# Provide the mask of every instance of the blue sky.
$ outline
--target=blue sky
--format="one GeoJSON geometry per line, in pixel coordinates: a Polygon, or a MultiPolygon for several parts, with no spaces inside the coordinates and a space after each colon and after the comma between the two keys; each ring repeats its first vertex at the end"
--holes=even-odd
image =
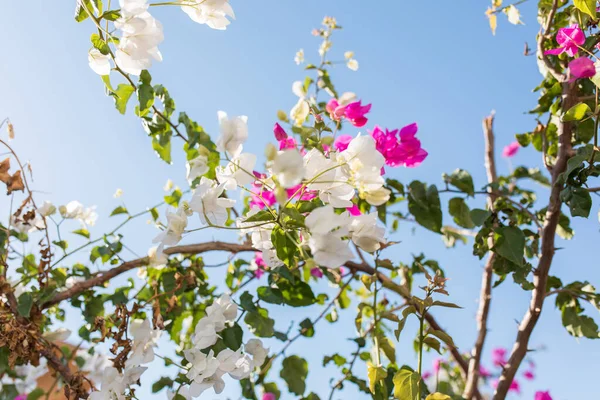
{"type": "MultiPolygon", "coordinates": [[[[376,123],[393,129],[415,121],[419,123],[419,135],[430,156],[420,168],[391,170],[390,175],[408,183],[412,178],[440,184],[441,174],[459,168],[470,170],[478,187],[485,184],[481,119],[493,109],[497,111],[496,130],[498,148],[512,141],[513,134],[530,130],[535,121],[525,112],[535,106],[536,95],[531,91],[540,81],[535,58],[522,56],[525,41],[532,46],[537,31],[535,3],[521,5],[525,26],[513,27],[501,16],[497,35],[492,37],[484,14],[487,2],[434,2],[425,7],[421,2],[298,1],[232,0],[237,17],[225,33],[195,24],[176,7],[154,8],[152,14],[163,23],[166,41],[159,47],[165,60],[152,66],[153,81],[166,85],[180,110],[184,110],[210,132],[217,132],[217,110],[249,117],[250,139],[246,148],[259,154],[270,137],[277,109],[289,110],[295,102],[290,85],[306,75],[292,62],[296,50],[304,47],[308,60],[316,60],[318,41],[309,34],[325,15],[333,15],[345,29],[334,40],[334,51],[354,50],[361,67],[357,73],[340,66],[332,74],[338,90],[356,92],[364,101],[373,103],[369,126],[376,123]]],[[[92,23],[75,24],[73,17],[74,2],[37,2],[26,6],[18,2],[5,2],[0,8],[3,60],[0,67],[0,117],[9,116],[15,125],[17,138],[13,143],[21,157],[32,162],[37,197],[61,204],[76,199],[87,205],[97,204],[101,219],[92,232],[98,235],[117,224],[107,217],[112,208],[124,202],[130,210],[140,210],[159,201],[168,178],[185,187],[185,167],[176,143],[174,164],[167,166],[152,153],[150,144],[134,114],[118,115],[99,78],[86,66],[92,23]],[[124,189],[124,196],[116,201],[112,195],[117,188],[124,189]]],[[[530,344],[546,350],[536,353],[538,379],[524,387],[522,399],[532,399],[534,389],[550,389],[556,400],[578,399],[595,393],[596,361],[589,356],[599,349],[596,342],[571,338],[560,324],[560,316],[549,300],[530,344]]],[[[395,261],[409,261],[412,255],[426,250],[429,257],[437,259],[450,277],[451,300],[466,308],[435,314],[465,352],[475,339],[475,318],[482,262],[471,256],[471,245],[447,251],[437,235],[405,226],[395,238],[403,242],[387,255],[395,261]]],[[[310,388],[323,396],[328,394],[328,379],[340,377],[333,369],[319,369],[322,352],[351,351],[340,338],[353,337],[353,311],[346,312],[338,325],[317,327],[317,339],[299,341],[290,349],[311,361],[310,388]]],[[[583,280],[599,283],[600,272],[589,262],[590,247],[599,240],[596,220],[574,220],[576,240],[561,244],[551,272],[566,281],[583,280]]],[[[510,346],[515,337],[517,324],[527,307],[529,294],[509,283],[495,289],[486,355],[493,345],[510,346]]],[[[125,230],[131,248],[143,255],[156,231],[143,220],[125,230]]],[[[320,310],[315,307],[303,310],[273,309],[279,329],[285,331],[289,322],[317,316],[320,310]]],[[[410,343],[417,326],[408,324],[397,350],[401,362],[416,365],[410,343]]],[[[513,160],[513,164],[539,165],[539,154],[524,148],[513,160]]],[[[209,240],[224,235],[203,231],[189,241],[209,240]]],[[[509,166],[499,158],[499,169],[507,173],[509,166]]],[[[1,198],[0,209],[8,209],[7,199],[1,198]]],[[[151,373],[160,376],[160,368],[153,368],[151,373]]],[[[69,322],[74,324],[79,316],[72,316],[69,322]]],[[[226,398],[206,394],[203,398],[226,398]]],[[[236,388],[227,393],[235,397],[236,388]]]]}

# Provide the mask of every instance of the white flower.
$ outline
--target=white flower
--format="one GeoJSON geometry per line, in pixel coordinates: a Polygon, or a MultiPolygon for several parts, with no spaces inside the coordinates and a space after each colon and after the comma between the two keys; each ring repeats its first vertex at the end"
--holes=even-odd
{"type": "Polygon", "coordinates": [[[25,222],[22,218],[18,218],[11,214],[10,221],[10,227],[11,227],[18,232],[23,233],[31,233],[40,230],[44,229],[44,223],[40,216],[36,214],[34,218],[25,222]]]}
{"type": "Polygon", "coordinates": [[[523,23],[520,18],[520,13],[518,9],[514,5],[510,5],[507,10],[505,10],[509,22],[514,25],[523,24],[523,23]]]}
{"type": "Polygon", "coordinates": [[[310,213],[305,219],[305,223],[311,234],[311,236],[308,243],[316,263],[323,266],[331,268],[338,267],[354,257],[349,248],[349,241],[340,239],[347,234],[347,227],[350,221],[347,212],[340,214],[336,214],[332,206],[328,205],[326,206],[317,208],[310,213]]]}
{"type": "Polygon", "coordinates": [[[263,260],[267,266],[268,268],[272,269],[280,266],[284,264],[283,263],[277,256],[277,252],[273,249],[267,249],[262,251],[262,256],[263,260]]]}
{"type": "Polygon", "coordinates": [[[183,398],[187,400],[191,400],[193,398],[190,392],[190,387],[188,386],[180,386],[177,392],[170,389],[167,390],[167,399],[169,400],[173,400],[176,394],[183,397],[183,398]]]}
{"type": "Polygon", "coordinates": [[[162,62],[162,56],[159,51],[157,46],[164,40],[163,28],[159,21],[152,17],[147,11],[129,18],[121,18],[115,22],[115,27],[123,31],[115,57],[116,64],[126,72],[135,75],[139,75],[143,69],[148,69],[152,63],[152,59],[162,62]]]}
{"type": "Polygon", "coordinates": [[[226,151],[234,157],[240,154],[242,150],[243,144],[248,138],[247,116],[240,116],[229,118],[225,112],[219,110],[218,116],[220,127],[220,135],[216,143],[217,149],[220,153],[226,151]]]}
{"type": "Polygon", "coordinates": [[[83,205],[77,201],[71,201],[65,206],[60,206],[59,209],[61,216],[66,219],[74,219],[79,217],[83,213],[84,209],[83,205]]]}
{"type": "Polygon", "coordinates": [[[321,43],[321,44],[318,51],[320,56],[323,57],[326,52],[330,50],[332,46],[332,42],[328,40],[326,40],[321,43]]]}
{"type": "Polygon", "coordinates": [[[164,245],[175,245],[180,241],[187,225],[187,214],[182,206],[180,206],[175,213],[168,211],[166,213],[167,221],[167,225],[164,231],[162,232],[154,238],[153,243],[161,243],[164,245]]]}
{"type": "Polygon", "coordinates": [[[245,352],[253,356],[253,362],[255,366],[260,367],[265,361],[268,354],[269,349],[265,348],[261,340],[252,338],[246,343],[244,347],[245,352]]]}
{"type": "Polygon", "coordinates": [[[350,222],[348,214],[345,212],[341,214],[336,214],[333,207],[329,205],[321,207],[315,209],[306,217],[305,222],[306,226],[312,234],[326,234],[339,228],[346,228],[350,222]]]}
{"type": "Polygon", "coordinates": [[[246,215],[245,217],[241,217],[236,220],[237,227],[240,228],[240,236],[250,235],[251,237],[253,247],[258,250],[267,250],[272,248],[273,246],[271,239],[271,234],[275,224],[260,224],[256,222],[245,222],[246,219],[256,214],[261,210],[257,207],[253,207],[246,215]]]}
{"type": "Polygon", "coordinates": [[[172,180],[170,179],[168,179],[163,188],[163,189],[165,192],[169,192],[173,187],[174,185],[172,180]]]}
{"type": "Polygon", "coordinates": [[[148,363],[154,360],[154,352],[153,348],[156,347],[156,344],[162,333],[159,329],[152,329],[149,320],[133,319],[130,323],[129,327],[130,333],[133,338],[133,352],[127,361],[127,366],[134,366],[148,363]]]}
{"type": "Polygon", "coordinates": [[[359,68],[359,64],[357,60],[355,59],[349,59],[346,64],[349,69],[353,71],[357,71],[359,68]]]}
{"type": "Polygon", "coordinates": [[[224,191],[224,184],[218,185],[215,181],[202,177],[199,184],[194,193],[189,205],[192,210],[198,213],[200,219],[203,224],[221,226],[227,221],[228,215],[227,209],[233,207],[235,200],[220,197],[224,191]]]}
{"type": "Polygon", "coordinates": [[[102,377],[105,369],[112,366],[112,363],[106,355],[99,352],[95,352],[91,354],[87,351],[81,350],[77,352],[77,356],[82,358],[84,362],[83,366],[81,367],[81,371],[83,371],[88,379],[92,382],[97,383],[102,381],[102,377]]]}
{"type": "Polygon", "coordinates": [[[90,226],[94,226],[97,220],[98,216],[98,215],[95,210],[97,206],[93,206],[83,210],[78,217],[79,220],[84,227],[90,226]]]}
{"type": "Polygon", "coordinates": [[[297,65],[299,65],[305,61],[304,51],[305,50],[301,49],[297,51],[295,55],[294,60],[297,65]]]}
{"type": "Polygon", "coordinates": [[[95,384],[101,390],[92,392],[89,397],[90,400],[109,400],[116,399],[120,400],[125,398],[124,393],[127,385],[125,383],[123,377],[116,368],[109,366],[104,369],[99,386],[97,381],[95,384]]]}
{"type": "Polygon", "coordinates": [[[161,269],[165,267],[168,262],[168,257],[163,251],[163,246],[154,246],[149,249],[147,254],[148,256],[150,266],[157,269],[161,269]]]}
{"type": "Polygon", "coordinates": [[[348,184],[348,177],[343,169],[340,165],[329,158],[327,158],[318,150],[313,148],[304,156],[305,176],[308,181],[307,190],[319,190],[319,198],[325,203],[337,208],[341,208],[350,207],[352,204],[351,200],[354,196],[355,192],[353,187],[348,184]]]}
{"type": "Polygon", "coordinates": [[[377,213],[373,211],[373,213],[352,217],[349,227],[350,235],[353,242],[359,247],[365,251],[371,253],[377,250],[381,247],[380,243],[385,243],[385,229],[377,225],[377,213]]]}
{"type": "Polygon", "coordinates": [[[272,164],[271,169],[273,173],[277,178],[280,184],[285,188],[290,188],[300,183],[304,176],[304,162],[301,154],[295,149],[288,149],[279,152],[272,164]]]}
{"type": "Polygon", "coordinates": [[[354,52],[352,51],[346,51],[344,54],[344,58],[347,60],[352,59],[354,56],[354,52]]]}
{"type": "MultiPolygon", "coordinates": [[[[212,318],[205,317],[199,320],[195,328],[194,334],[192,338],[192,341],[197,349],[204,349],[211,346],[215,344],[219,337],[213,320],[219,315],[216,315],[212,318]]],[[[218,322],[224,327],[224,320],[218,322]]]]}
{"type": "Polygon", "coordinates": [[[314,261],[319,265],[331,268],[337,268],[353,258],[353,255],[348,245],[348,241],[342,239],[332,233],[321,235],[320,234],[312,235],[309,240],[309,246],[313,255],[314,261]]]}
{"type": "Polygon", "coordinates": [[[128,18],[129,17],[133,17],[142,14],[147,11],[148,7],[147,0],[118,0],[121,8],[121,13],[122,17],[128,18]]]}
{"type": "Polygon", "coordinates": [[[110,73],[111,68],[110,63],[110,56],[102,54],[98,49],[94,48],[89,51],[88,56],[88,62],[91,69],[97,74],[102,76],[111,74],[110,73]]]}
{"type": "MultiPolygon", "coordinates": [[[[10,384],[14,384],[19,393],[31,393],[37,386],[37,380],[42,376],[49,372],[46,360],[44,359],[40,359],[40,363],[36,368],[30,364],[18,366],[14,368],[16,374],[20,379],[4,382],[10,384]]],[[[4,379],[8,378],[7,374],[4,374],[3,380],[4,379]]],[[[0,389],[2,385],[0,381],[0,389]]]]}
{"type": "Polygon", "coordinates": [[[186,359],[190,364],[190,368],[186,374],[187,378],[197,383],[203,383],[203,381],[213,375],[217,370],[219,366],[219,361],[214,357],[214,353],[211,349],[208,354],[204,354],[201,350],[197,348],[184,350],[184,355],[186,359]]]}
{"type": "Polygon", "coordinates": [[[212,305],[206,308],[206,312],[209,317],[213,316],[214,314],[219,313],[223,315],[226,322],[233,322],[237,316],[238,308],[236,304],[232,302],[230,296],[226,294],[222,294],[218,299],[216,299],[212,305]]]}
{"type": "Polygon", "coordinates": [[[123,194],[123,190],[119,188],[118,188],[113,195],[114,198],[120,198],[123,194]]]}
{"type": "Polygon", "coordinates": [[[216,168],[216,176],[219,183],[224,184],[225,189],[230,190],[234,189],[238,186],[245,186],[257,180],[253,173],[257,158],[256,155],[249,153],[242,153],[232,159],[225,167],[221,166],[216,168]]]}
{"type": "Polygon", "coordinates": [[[187,170],[186,177],[190,185],[196,178],[200,177],[205,174],[209,171],[208,162],[208,157],[202,154],[187,162],[186,167],[187,170]]]}
{"type": "Polygon", "coordinates": [[[210,28],[224,31],[230,22],[227,18],[228,16],[235,20],[235,14],[228,0],[183,0],[180,2],[182,5],[182,10],[195,22],[202,24],[207,24],[210,28]]]}
{"type": "Polygon", "coordinates": [[[384,183],[384,179],[381,175],[381,169],[385,162],[385,158],[376,148],[375,140],[372,137],[359,135],[350,142],[347,149],[339,154],[338,158],[345,161],[344,169],[351,178],[355,187],[359,190],[360,193],[365,192],[374,191],[382,187],[384,183]]]}
{"type": "Polygon", "coordinates": [[[386,187],[381,187],[377,189],[364,192],[363,195],[364,199],[371,205],[375,206],[379,206],[385,203],[389,200],[391,192],[386,187]]]}
{"type": "Polygon", "coordinates": [[[224,390],[225,384],[222,378],[217,374],[215,374],[204,380],[202,383],[192,382],[189,392],[191,396],[195,398],[199,396],[206,390],[212,387],[216,394],[220,394],[224,390]]]}
{"type": "Polygon", "coordinates": [[[307,102],[302,98],[300,98],[295,106],[291,109],[290,114],[290,119],[294,122],[296,126],[300,126],[304,123],[308,116],[310,112],[310,108],[307,102]]]}
{"type": "Polygon", "coordinates": [[[304,86],[303,82],[299,81],[295,81],[292,86],[292,92],[298,97],[302,99],[305,98],[307,94],[304,88],[304,86]]]}

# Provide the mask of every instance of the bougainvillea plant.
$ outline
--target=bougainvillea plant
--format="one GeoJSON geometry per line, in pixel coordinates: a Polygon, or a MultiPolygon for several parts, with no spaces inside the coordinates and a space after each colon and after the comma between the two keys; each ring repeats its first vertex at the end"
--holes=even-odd
{"type": "MultiPolygon", "coordinates": [[[[208,134],[194,119],[178,109],[168,90],[154,81],[149,69],[162,58],[163,27],[155,16],[162,7],[178,7],[194,21],[224,31],[236,16],[228,0],[182,0],[150,4],[147,0],[120,0],[118,8],[109,1],[77,0],[75,21],[89,23],[92,30],[88,61],[120,113],[135,112],[148,136],[153,150],[167,164],[181,147],[186,157],[188,189],[166,187],[169,193],[157,204],[137,213],[119,205],[109,216],[118,221],[112,231],[96,237],[88,229],[99,218],[94,208],[75,201],[56,207],[33,190],[29,168],[9,144],[18,138],[9,119],[1,122],[7,134],[0,139],[9,154],[0,164],[0,178],[13,205],[0,227],[0,399],[58,398],[104,400],[133,399],[149,363],[160,357],[170,372],[151,384],[152,392],[177,400],[218,396],[227,385],[239,384],[244,399],[345,398],[343,388],[354,385],[364,398],[414,400],[503,399],[537,377],[530,338],[545,305],[559,308],[565,329],[575,337],[598,339],[598,326],[585,310],[599,306],[600,296],[588,281],[564,282],[552,273],[556,236],[571,240],[570,218],[589,218],[595,179],[600,173],[598,138],[600,85],[596,1],[539,0],[538,11],[541,25],[536,52],[542,78],[539,102],[531,112],[537,121],[531,132],[520,134],[501,154],[512,158],[521,147],[532,147],[541,155],[546,171],[517,165],[507,176],[498,176],[492,114],[483,120],[487,182],[475,182],[466,170],[444,173],[440,184],[397,180],[404,168],[427,168],[427,135],[419,135],[417,122],[401,127],[381,127],[369,117],[372,105],[358,94],[335,87],[331,74],[338,63],[354,71],[360,67],[352,51],[334,57],[333,38],[342,28],[329,16],[311,33],[319,39],[319,59],[311,63],[300,49],[294,59],[308,75],[291,86],[297,101],[289,112],[278,111],[271,139],[260,156],[244,150],[251,135],[247,116],[232,116],[215,108],[221,132],[208,134]],[[458,349],[451,335],[435,319],[436,312],[462,312],[449,300],[443,264],[420,255],[408,260],[395,259],[389,249],[409,243],[395,232],[405,222],[438,234],[448,247],[472,244],[474,257],[485,260],[473,348],[458,349]],[[293,346],[297,338],[318,335],[318,324],[335,324],[341,312],[354,314],[356,331],[348,333],[351,346],[345,355],[319,348],[325,365],[334,363],[340,373],[331,377],[328,394],[312,391],[307,360],[293,346]],[[513,347],[492,349],[492,365],[481,365],[494,287],[514,283],[530,294],[530,305],[516,329],[513,347]],[[130,258],[121,228],[139,217],[150,218],[158,232],[145,257],[130,258]],[[287,329],[269,316],[274,308],[320,306],[320,314],[287,329]],[[222,252],[226,279],[216,285],[209,283],[210,269],[201,256],[208,252],[222,252]],[[400,335],[414,335],[418,364],[395,350],[400,335]],[[82,314],[77,343],[72,342],[73,332],[55,328],[71,311],[82,314]],[[202,229],[235,231],[237,241],[202,241],[202,229]],[[337,294],[314,293],[320,280],[327,280],[337,294]],[[423,365],[424,352],[440,353],[431,369],[423,365]],[[418,332],[403,332],[407,319],[418,321],[418,332]],[[549,190],[537,192],[529,188],[532,180],[549,190]],[[52,385],[39,385],[41,375],[51,375],[52,385]],[[485,208],[469,206],[478,198],[487,199],[485,208]],[[86,262],[73,263],[74,254],[85,255],[86,262]]],[[[486,13],[494,33],[501,13],[514,25],[522,23],[517,5],[494,0],[486,13]]],[[[535,400],[553,399],[546,388],[536,393],[535,400]]]]}

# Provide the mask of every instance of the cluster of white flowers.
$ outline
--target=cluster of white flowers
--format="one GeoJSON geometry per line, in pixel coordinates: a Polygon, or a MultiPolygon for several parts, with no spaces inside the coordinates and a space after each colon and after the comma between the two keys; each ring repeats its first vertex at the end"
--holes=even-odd
{"type": "MultiPolygon", "coordinates": [[[[157,46],[165,39],[161,23],[148,12],[149,5],[147,0],[119,0],[121,17],[114,22],[115,27],[122,32],[118,42],[114,56],[114,61],[119,68],[125,72],[134,75],[140,75],[141,71],[150,67],[153,60],[162,61],[162,56],[157,46]]],[[[224,30],[230,22],[227,17],[235,17],[228,0],[179,0],[182,10],[188,14],[193,21],[207,25],[213,29],[224,30]]],[[[111,68],[111,54],[107,51],[100,51],[97,47],[89,50],[88,59],[89,65],[93,71],[100,75],[109,75],[111,68]]]]}
{"type": "Polygon", "coordinates": [[[162,332],[160,330],[152,328],[149,320],[131,320],[129,326],[130,334],[133,339],[132,348],[132,353],[126,362],[125,369],[121,372],[112,366],[107,365],[106,361],[101,357],[87,359],[84,368],[96,368],[96,372],[103,368],[99,386],[100,390],[90,393],[90,400],[123,400],[128,398],[125,393],[129,386],[138,382],[141,376],[148,368],[141,365],[146,364],[153,361],[155,357],[154,350],[162,332]]]}
{"type": "Polygon", "coordinates": [[[35,367],[29,364],[25,365],[17,366],[13,369],[16,374],[16,378],[11,377],[5,372],[0,379],[0,394],[4,393],[4,386],[14,385],[16,389],[19,393],[30,393],[37,388],[37,380],[44,375],[48,373],[48,369],[46,359],[40,357],[39,365],[35,367]]]}
{"type": "MultiPolygon", "coordinates": [[[[80,202],[76,201],[71,201],[66,205],[60,206],[59,211],[62,217],[66,219],[75,219],[79,220],[81,224],[85,227],[94,226],[97,220],[98,216],[96,210],[96,206],[88,207],[84,207],[80,202]]],[[[55,211],[51,211],[46,212],[40,208],[40,213],[46,216],[52,215],[55,211]]],[[[50,209],[51,210],[57,210],[50,204],[50,209]]],[[[50,203],[47,202],[43,205],[45,206],[50,203]]]]}
{"type": "MultiPolygon", "coordinates": [[[[186,375],[192,384],[188,386],[179,388],[178,393],[187,399],[198,397],[206,390],[212,387],[217,394],[222,392],[225,385],[223,376],[227,374],[233,378],[238,380],[247,378],[256,367],[260,367],[264,362],[269,352],[258,339],[251,339],[241,348],[236,351],[227,348],[222,350],[215,356],[212,348],[208,353],[204,350],[216,343],[219,338],[219,332],[232,325],[237,315],[237,306],[233,303],[228,295],[222,295],[210,306],[206,310],[206,316],[197,323],[192,340],[193,348],[184,350],[185,359],[189,362],[189,368],[186,375]]],[[[169,394],[170,399],[174,397],[174,392],[169,394]]]]}
{"type": "Polygon", "coordinates": [[[359,67],[359,63],[358,62],[354,57],[354,52],[352,51],[348,51],[344,53],[344,57],[346,60],[346,64],[349,69],[353,71],[357,71],[359,67]]]}

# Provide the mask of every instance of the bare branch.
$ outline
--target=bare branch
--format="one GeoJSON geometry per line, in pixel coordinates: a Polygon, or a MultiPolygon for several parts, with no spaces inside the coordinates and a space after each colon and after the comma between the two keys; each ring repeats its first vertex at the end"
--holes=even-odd
{"type": "MultiPolygon", "coordinates": [[[[553,169],[552,178],[552,184],[549,202],[541,235],[541,255],[533,277],[534,288],[532,293],[529,307],[520,324],[516,339],[509,359],[500,377],[493,399],[498,400],[504,399],[518,369],[526,354],[531,335],[541,314],[546,292],[546,285],[555,250],[555,243],[556,229],[561,211],[560,193],[564,185],[559,180],[559,175],[565,171],[572,148],[571,144],[573,129],[572,122],[561,122],[558,127],[558,134],[559,142],[557,159],[553,169]]],[[[577,102],[575,84],[564,82],[563,87],[563,94],[562,109],[564,113],[577,102]]]]}
{"type": "MultiPolygon", "coordinates": [[[[478,385],[479,379],[480,361],[488,330],[487,325],[492,296],[491,297],[493,272],[493,266],[496,259],[496,253],[490,252],[489,256],[483,271],[482,278],[482,283],[480,292],[479,307],[477,315],[477,323],[478,333],[471,355],[465,387],[463,394],[464,399],[471,399],[478,385]]],[[[485,142],[485,163],[488,182],[490,185],[497,181],[497,173],[495,159],[495,140],[493,128],[494,116],[494,111],[487,117],[483,119],[483,127],[485,142]]],[[[495,201],[497,197],[492,187],[488,188],[489,195],[487,201],[489,209],[492,210],[495,201]]],[[[491,236],[488,240],[490,248],[493,244],[491,236]]]]}

